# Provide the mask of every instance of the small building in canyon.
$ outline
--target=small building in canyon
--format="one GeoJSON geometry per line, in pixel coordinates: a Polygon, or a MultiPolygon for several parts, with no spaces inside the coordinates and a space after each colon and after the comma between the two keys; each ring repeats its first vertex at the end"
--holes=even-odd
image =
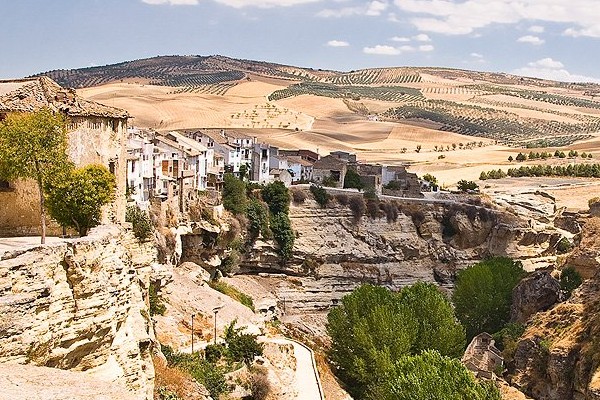
{"type": "MultiPolygon", "coordinates": [[[[65,115],[68,119],[69,158],[79,167],[92,164],[103,164],[115,175],[117,184],[115,201],[106,210],[104,217],[105,221],[119,223],[124,221],[126,204],[126,136],[128,115],[126,111],[85,99],[77,95],[75,90],[62,87],[48,77],[43,76],[31,78],[12,80],[0,80],[0,120],[4,119],[9,112],[33,112],[45,107],[65,115]]],[[[0,228],[0,236],[15,235],[38,235],[40,231],[39,222],[40,214],[38,202],[39,195],[35,183],[27,181],[0,182],[0,228]]],[[[48,234],[58,234],[60,231],[57,226],[50,224],[48,234]]]]}

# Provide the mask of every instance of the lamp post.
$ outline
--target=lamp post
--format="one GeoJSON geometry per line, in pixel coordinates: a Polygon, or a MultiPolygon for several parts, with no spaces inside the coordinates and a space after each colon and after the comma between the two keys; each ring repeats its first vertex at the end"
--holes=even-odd
{"type": "Polygon", "coordinates": [[[195,314],[192,314],[191,317],[191,352],[193,355],[194,351],[194,320],[195,314]]]}

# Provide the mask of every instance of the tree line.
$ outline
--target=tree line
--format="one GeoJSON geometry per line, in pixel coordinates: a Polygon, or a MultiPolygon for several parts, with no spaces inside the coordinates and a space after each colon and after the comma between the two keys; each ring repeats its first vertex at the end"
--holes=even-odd
{"type": "Polygon", "coordinates": [[[480,180],[495,179],[499,179],[507,177],[577,177],[600,178],[600,164],[570,164],[568,165],[555,165],[557,166],[547,165],[523,166],[516,168],[510,168],[505,172],[500,169],[488,171],[482,171],[479,178],[480,180]]]}

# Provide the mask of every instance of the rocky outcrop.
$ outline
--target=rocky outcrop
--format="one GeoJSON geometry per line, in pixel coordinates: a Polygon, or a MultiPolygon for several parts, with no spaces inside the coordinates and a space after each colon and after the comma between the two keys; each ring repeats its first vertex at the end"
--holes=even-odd
{"type": "Polygon", "coordinates": [[[396,218],[387,218],[383,211],[377,219],[364,216],[357,221],[349,208],[336,203],[321,209],[310,197],[303,204],[290,206],[290,217],[296,236],[293,258],[285,265],[281,265],[272,242],[258,241],[241,265],[241,271],[247,273],[283,273],[288,279],[273,279],[272,289],[281,302],[285,301],[288,312],[326,311],[344,295],[363,283],[379,284],[395,290],[418,281],[435,282],[446,288],[452,287],[456,271],[493,254],[517,258],[540,257],[552,252],[552,243],[557,242],[562,235],[550,229],[534,229],[515,216],[481,206],[455,203],[394,203],[399,211],[396,218]]]}
{"type": "MultiPolygon", "coordinates": [[[[525,393],[538,400],[600,400],[600,273],[596,272],[594,276],[584,282],[580,288],[575,290],[570,299],[553,307],[547,311],[536,314],[530,321],[526,331],[518,342],[514,358],[514,366],[511,372],[511,383],[525,393]]],[[[584,227],[580,247],[574,251],[583,259],[582,253],[594,259],[600,256],[600,243],[597,238],[597,229],[600,223],[596,217],[586,222],[584,227]]]]}
{"type": "Polygon", "coordinates": [[[151,358],[154,336],[147,306],[147,291],[152,274],[155,252],[150,245],[141,245],[132,235],[115,226],[103,226],[93,230],[87,237],[42,246],[18,255],[6,256],[0,263],[0,363],[27,364],[77,371],[85,371],[89,375],[122,384],[139,399],[152,398],[154,371],[151,358]]]}
{"type": "Polygon", "coordinates": [[[513,289],[512,294],[511,319],[513,322],[524,323],[534,314],[540,311],[545,311],[560,300],[561,290],[559,282],[546,271],[536,271],[524,279],[513,289]]]}

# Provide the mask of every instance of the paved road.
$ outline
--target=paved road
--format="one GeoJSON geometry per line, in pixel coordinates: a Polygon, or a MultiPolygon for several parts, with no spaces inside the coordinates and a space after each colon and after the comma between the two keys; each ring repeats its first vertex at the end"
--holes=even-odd
{"type": "Polygon", "coordinates": [[[280,344],[291,344],[294,349],[294,354],[297,362],[296,369],[296,384],[298,392],[297,400],[323,400],[324,398],[312,351],[304,345],[298,342],[284,338],[266,338],[265,341],[280,344]]]}

